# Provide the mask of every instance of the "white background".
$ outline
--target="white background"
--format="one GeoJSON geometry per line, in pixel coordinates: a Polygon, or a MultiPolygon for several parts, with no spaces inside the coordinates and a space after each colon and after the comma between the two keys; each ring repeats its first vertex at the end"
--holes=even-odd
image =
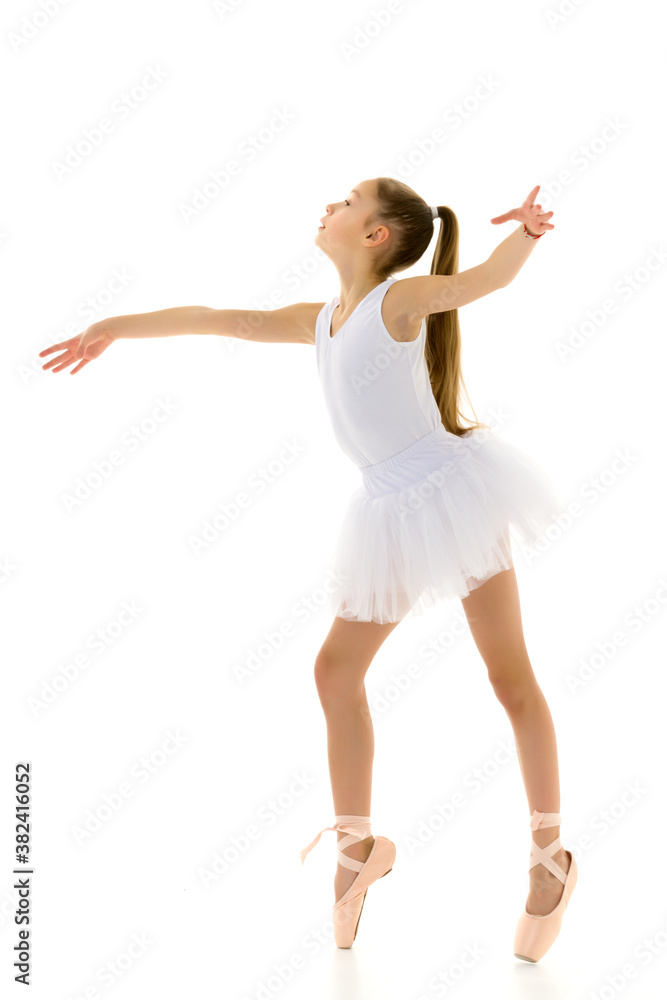
{"type": "MultiPolygon", "coordinates": [[[[556,3],[313,3],[57,2],[3,4],[1,273],[5,363],[0,374],[3,424],[0,612],[3,632],[0,899],[0,976],[14,979],[14,767],[21,760],[33,766],[32,996],[52,999],[82,997],[366,998],[412,1000],[439,995],[428,982],[452,969],[468,946],[482,954],[447,996],[654,998],[667,972],[667,913],[664,903],[664,610],[667,599],[663,391],[665,258],[664,53],[653,2],[556,3]],[[332,298],[339,290],[335,268],[312,244],[320,216],[361,179],[400,175],[430,203],[448,204],[459,216],[461,270],[481,262],[516,225],[491,226],[489,219],[519,205],[535,183],[554,223],[512,285],[461,310],[464,377],[480,421],[501,407],[510,416],[499,433],[538,459],[581,515],[552,533],[534,559],[514,548],[530,660],[553,713],[559,744],[563,843],[579,858],[580,879],[556,944],[536,967],[513,959],[511,935],[528,890],[529,816],[507,719],[455,603],[401,624],[380,649],[366,678],[369,701],[376,714],[372,829],[395,840],[399,854],[391,877],[370,890],[354,949],[341,952],[330,939],[336,835],[328,832],[302,868],[297,851],[333,820],[324,718],[313,681],[313,662],[331,623],[322,592],[329,552],[358,472],[335,444],[319,387],[313,348],[200,336],[124,341],[76,375],[42,371],[37,352],[103,317],[193,304],[251,309],[332,298]],[[244,489],[253,503],[197,555],[190,539],[244,489]],[[189,222],[182,209],[231,158],[243,167],[189,222]],[[418,851],[409,846],[457,790],[467,795],[464,807],[418,851]],[[73,507],[65,499],[116,449],[124,461],[73,507]],[[78,164],[58,173],[69,151],[106,117],[114,127],[78,164]],[[235,668],[290,624],[292,633],[241,683],[235,668]],[[231,859],[227,871],[204,885],[217,853],[231,859]],[[281,132],[266,133],[276,108],[292,116],[281,132]],[[259,495],[249,477],[271,468],[271,486],[259,495]],[[259,133],[266,139],[252,161],[240,150],[259,133]],[[396,685],[411,663],[422,671],[403,692],[396,685]],[[465,777],[482,767],[485,783],[473,794],[465,777]],[[150,422],[159,401],[170,401],[170,416],[150,422]],[[233,854],[253,823],[259,839],[233,854]],[[139,89],[151,69],[162,79],[150,91],[139,89]],[[118,102],[134,92],[134,108],[121,117],[118,102]],[[286,442],[299,449],[295,461],[280,462],[286,442]],[[578,330],[580,346],[558,355],[578,330]],[[437,127],[447,140],[425,146],[437,127]]],[[[410,273],[428,274],[436,241],[410,273]]]]}

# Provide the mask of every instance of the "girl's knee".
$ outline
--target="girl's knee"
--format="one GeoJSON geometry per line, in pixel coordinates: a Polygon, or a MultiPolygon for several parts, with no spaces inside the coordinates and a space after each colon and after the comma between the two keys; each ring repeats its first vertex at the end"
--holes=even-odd
{"type": "Polygon", "coordinates": [[[532,697],[537,687],[537,682],[529,660],[521,660],[499,665],[488,668],[488,677],[497,698],[506,709],[518,708],[532,697]]]}
{"type": "Polygon", "coordinates": [[[363,672],[352,670],[348,664],[329,654],[322,649],[316,658],[314,668],[314,676],[317,689],[322,704],[333,706],[337,703],[347,703],[356,701],[361,697],[365,697],[363,682],[363,672]]]}

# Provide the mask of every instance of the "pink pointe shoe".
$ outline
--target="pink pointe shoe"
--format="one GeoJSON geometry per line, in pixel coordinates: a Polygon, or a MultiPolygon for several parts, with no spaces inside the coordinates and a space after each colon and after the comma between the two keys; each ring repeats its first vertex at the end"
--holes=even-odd
{"type": "MultiPolygon", "coordinates": [[[[550,913],[543,915],[536,915],[528,913],[525,907],[516,927],[514,941],[514,954],[516,958],[535,963],[545,955],[559,934],[563,915],[572,892],[576,886],[578,874],[576,862],[571,852],[565,851],[570,859],[570,866],[566,874],[553,859],[553,855],[562,847],[560,836],[543,848],[532,839],[529,870],[540,863],[561,881],[564,887],[560,901],[550,913]]],[[[559,813],[541,813],[534,809],[531,819],[531,829],[546,828],[560,825],[561,817],[559,813]]]]}
{"type": "Polygon", "coordinates": [[[376,836],[369,855],[365,862],[358,861],[344,854],[342,848],[371,836],[370,817],[351,815],[336,816],[334,826],[323,828],[309,845],[299,852],[302,864],[307,854],[318,842],[322,833],[326,830],[338,830],[349,834],[338,841],[338,862],[341,866],[358,872],[357,877],[341,898],[333,905],[333,920],[335,941],[338,948],[350,948],[355,940],[368,886],[391,871],[396,855],[395,843],[382,836],[376,836]]]}

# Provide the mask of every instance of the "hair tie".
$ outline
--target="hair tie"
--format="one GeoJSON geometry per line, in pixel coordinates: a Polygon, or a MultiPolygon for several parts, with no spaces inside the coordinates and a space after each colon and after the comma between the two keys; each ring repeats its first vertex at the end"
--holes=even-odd
{"type": "Polygon", "coordinates": [[[429,206],[434,220],[438,217],[439,217],[439,208],[436,206],[429,206]]]}

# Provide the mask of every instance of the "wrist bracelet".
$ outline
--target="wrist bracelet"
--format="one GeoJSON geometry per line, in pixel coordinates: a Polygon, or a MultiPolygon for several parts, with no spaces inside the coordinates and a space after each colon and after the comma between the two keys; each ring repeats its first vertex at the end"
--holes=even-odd
{"type": "Polygon", "coordinates": [[[544,234],[544,233],[537,235],[530,234],[526,227],[526,225],[524,222],[523,226],[523,230],[525,237],[533,239],[537,239],[541,238],[544,234]]]}

